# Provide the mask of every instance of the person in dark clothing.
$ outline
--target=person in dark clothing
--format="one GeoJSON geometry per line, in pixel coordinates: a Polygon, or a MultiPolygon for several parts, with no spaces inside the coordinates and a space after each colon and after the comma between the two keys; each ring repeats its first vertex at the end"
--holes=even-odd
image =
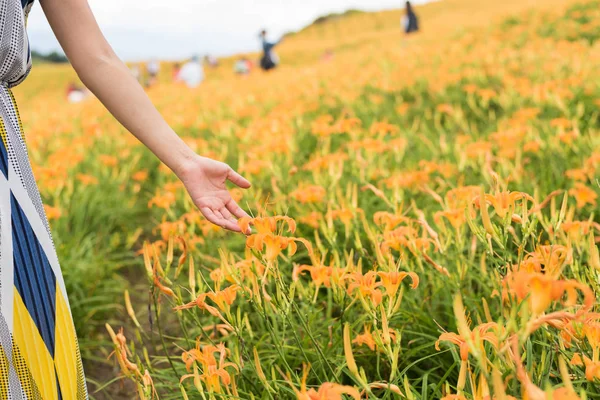
{"type": "Polygon", "coordinates": [[[419,31],[418,17],[416,15],[410,2],[411,1],[406,1],[406,13],[404,17],[404,29],[406,34],[414,33],[419,31]]]}
{"type": "Polygon", "coordinates": [[[279,63],[279,59],[272,49],[282,41],[274,42],[269,42],[267,39],[267,34],[266,30],[262,30],[260,34],[261,41],[262,45],[263,54],[260,60],[260,66],[263,70],[267,71],[276,68],[279,63]]]}

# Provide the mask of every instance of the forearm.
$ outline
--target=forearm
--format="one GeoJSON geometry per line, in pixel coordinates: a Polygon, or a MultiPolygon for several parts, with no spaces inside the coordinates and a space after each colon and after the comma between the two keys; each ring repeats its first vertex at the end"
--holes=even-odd
{"type": "Polygon", "coordinates": [[[208,220],[224,228],[236,231],[241,231],[234,219],[248,216],[231,197],[225,186],[227,179],[242,188],[250,188],[250,183],[224,163],[198,156],[186,145],[168,125],[153,105],[142,88],[134,78],[125,64],[121,62],[105,39],[100,30],[86,0],[41,0],[42,7],[55,34],[81,80],[99,99],[121,124],[132,133],[144,144],[182,180],[192,199],[208,220]]]}
{"type": "Polygon", "coordinates": [[[133,134],[163,162],[179,176],[189,160],[194,160],[196,156],[168,125],[153,105],[142,88],[132,75],[127,67],[116,55],[102,34],[98,26],[86,0],[42,0],[41,4],[56,35],[74,68],[82,81],[98,98],[123,126],[133,134]]]}
{"type": "Polygon", "coordinates": [[[132,75],[126,65],[115,55],[109,54],[101,58],[85,60],[78,63],[74,63],[74,67],[83,83],[89,88],[119,122],[145,145],[165,164],[179,176],[189,161],[194,159],[196,155],[170,127],[154,106],[143,89],[132,75]]]}

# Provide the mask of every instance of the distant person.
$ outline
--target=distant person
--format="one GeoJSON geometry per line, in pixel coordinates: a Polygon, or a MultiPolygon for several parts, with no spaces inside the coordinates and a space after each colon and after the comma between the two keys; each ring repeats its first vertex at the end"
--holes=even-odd
{"type": "Polygon", "coordinates": [[[411,1],[406,1],[406,13],[403,18],[403,27],[406,34],[410,34],[419,31],[418,17],[416,15],[410,2],[411,1]]]}
{"type": "Polygon", "coordinates": [[[172,74],[172,80],[177,82],[181,68],[181,64],[180,63],[176,63],[173,65],[172,74]]]}
{"type": "Polygon", "coordinates": [[[279,58],[275,53],[273,49],[280,43],[282,39],[277,42],[269,42],[267,39],[267,31],[263,30],[260,34],[261,41],[262,45],[263,54],[260,60],[260,66],[263,70],[268,71],[277,67],[279,63],[279,58]]]}
{"type": "Polygon", "coordinates": [[[67,100],[71,103],[80,103],[88,97],[88,92],[84,87],[80,86],[75,83],[70,83],[67,88],[67,100]]]}
{"type": "Polygon", "coordinates": [[[198,56],[193,56],[190,61],[184,64],[180,70],[178,76],[178,81],[182,82],[190,88],[194,88],[200,85],[204,79],[204,71],[202,65],[198,56]]]}
{"type": "Polygon", "coordinates": [[[234,70],[236,74],[243,75],[248,75],[250,72],[252,67],[250,61],[245,57],[240,57],[242,58],[238,59],[234,65],[234,70]]]}
{"type": "Polygon", "coordinates": [[[160,65],[158,61],[153,59],[154,60],[151,60],[147,63],[146,68],[148,75],[148,83],[149,85],[153,85],[156,81],[160,71],[160,65]]]}
{"type": "Polygon", "coordinates": [[[322,61],[327,62],[332,60],[334,56],[334,54],[333,50],[329,49],[325,51],[322,56],[322,61]]]}
{"type": "Polygon", "coordinates": [[[218,59],[213,56],[207,54],[204,58],[204,63],[205,61],[206,65],[212,68],[214,68],[218,67],[219,64],[218,59]]]}

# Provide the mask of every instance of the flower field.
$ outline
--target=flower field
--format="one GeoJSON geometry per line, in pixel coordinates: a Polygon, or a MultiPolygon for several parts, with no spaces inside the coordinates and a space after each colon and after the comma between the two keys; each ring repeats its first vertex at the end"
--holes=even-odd
{"type": "Polygon", "coordinates": [[[448,0],[417,8],[425,32],[405,39],[398,30],[399,11],[352,15],[293,35],[281,46],[282,67],[273,73],[234,77],[228,63],[209,73],[202,87],[192,90],[164,81],[147,91],[167,120],[199,154],[228,162],[254,184],[249,191],[232,190],[235,198],[253,217],[239,220],[240,227],[253,229],[249,236],[224,232],[204,220],[172,173],[115,122],[94,99],[81,104],[64,104],[64,87],[76,77],[65,67],[40,65],[17,91],[30,153],[65,276],[93,398],[190,399],[531,399],[600,399],[600,309],[595,295],[600,288],[600,198],[600,0],[498,1],[448,0]],[[320,61],[320,55],[330,48],[336,52],[332,61],[320,61]]]}

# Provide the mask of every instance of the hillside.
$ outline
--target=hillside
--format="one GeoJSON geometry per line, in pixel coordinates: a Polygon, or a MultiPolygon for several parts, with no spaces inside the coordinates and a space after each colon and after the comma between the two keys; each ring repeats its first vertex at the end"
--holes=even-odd
{"type": "MultiPolygon", "coordinates": [[[[325,51],[331,50],[338,54],[357,53],[364,47],[374,46],[383,49],[396,47],[402,40],[400,25],[403,9],[376,12],[352,12],[321,23],[313,24],[287,38],[277,50],[283,61],[283,66],[290,65],[296,66],[312,64],[320,60],[325,51]]],[[[483,0],[442,0],[415,7],[423,27],[418,37],[411,38],[411,42],[420,43],[426,46],[443,38],[451,42],[453,36],[468,29],[492,26],[500,21],[508,15],[515,15],[525,10],[559,10],[573,1],[569,0],[546,0],[542,3],[536,0],[509,0],[503,1],[483,0]]],[[[58,80],[50,79],[49,87],[65,85],[64,78],[77,80],[73,73],[61,73],[69,70],[70,66],[46,66],[37,68],[47,70],[50,77],[59,74],[58,80]]],[[[233,56],[222,59],[222,69],[207,72],[214,77],[228,77],[235,61],[240,56],[233,56]]],[[[164,80],[169,80],[171,63],[165,63],[164,80]]],[[[258,59],[259,52],[244,54],[253,59],[258,59]]]]}

